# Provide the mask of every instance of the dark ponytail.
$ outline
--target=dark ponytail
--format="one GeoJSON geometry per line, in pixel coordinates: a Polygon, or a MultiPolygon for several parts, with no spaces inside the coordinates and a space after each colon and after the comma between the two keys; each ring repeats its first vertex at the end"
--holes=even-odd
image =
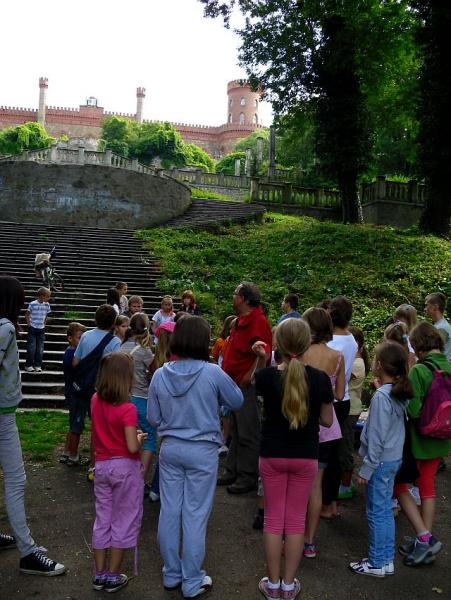
{"type": "Polygon", "coordinates": [[[408,377],[408,365],[406,352],[400,344],[391,341],[387,341],[377,346],[375,350],[375,359],[381,363],[381,368],[386,374],[394,379],[392,388],[391,395],[398,400],[404,401],[413,398],[413,390],[408,377]]]}

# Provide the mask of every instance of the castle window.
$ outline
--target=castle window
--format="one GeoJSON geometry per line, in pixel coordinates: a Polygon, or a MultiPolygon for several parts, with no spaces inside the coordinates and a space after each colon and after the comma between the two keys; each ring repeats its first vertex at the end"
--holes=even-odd
{"type": "Polygon", "coordinates": [[[233,100],[231,97],[229,100],[229,107],[231,108],[233,105],[233,100]]]}
{"type": "Polygon", "coordinates": [[[257,109],[258,105],[258,99],[254,99],[254,107],[256,107],[257,109]]]}
{"type": "Polygon", "coordinates": [[[245,106],[246,105],[246,101],[244,96],[243,95],[240,99],[240,104],[241,106],[245,106]]]}
{"type": "Polygon", "coordinates": [[[228,120],[229,123],[232,123],[232,115],[233,114],[229,113],[228,120]]]}
{"type": "Polygon", "coordinates": [[[245,115],[242,111],[242,113],[240,113],[239,119],[239,123],[242,125],[246,124],[245,123],[245,115]]]}
{"type": "Polygon", "coordinates": [[[253,124],[258,124],[258,116],[259,115],[255,114],[253,116],[253,124]]]}

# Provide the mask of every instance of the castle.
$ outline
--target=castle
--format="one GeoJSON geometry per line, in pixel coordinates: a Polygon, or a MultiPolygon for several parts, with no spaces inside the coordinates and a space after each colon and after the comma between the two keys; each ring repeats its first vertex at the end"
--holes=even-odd
{"type": "MultiPolygon", "coordinates": [[[[63,135],[93,144],[101,137],[102,122],[106,117],[115,116],[128,118],[142,123],[143,106],[146,90],[139,86],[136,91],[136,114],[130,114],[109,112],[99,105],[97,99],[93,97],[88,98],[85,105],[80,105],[78,109],[48,106],[46,100],[48,85],[48,79],[42,76],[39,80],[39,102],[38,109],[30,109],[0,106],[0,129],[17,126],[30,121],[36,121],[44,125],[49,134],[57,138],[63,135]]],[[[237,140],[246,137],[260,126],[258,113],[260,93],[252,91],[248,83],[235,80],[227,83],[227,120],[223,125],[215,126],[194,125],[181,123],[172,123],[186,143],[194,143],[203,149],[214,158],[219,158],[232,150],[237,140]]]]}

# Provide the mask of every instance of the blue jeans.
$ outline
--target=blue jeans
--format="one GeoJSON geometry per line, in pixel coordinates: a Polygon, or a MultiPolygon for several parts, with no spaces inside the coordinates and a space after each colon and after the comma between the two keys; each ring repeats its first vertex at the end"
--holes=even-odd
{"type": "Polygon", "coordinates": [[[45,328],[39,329],[29,326],[28,330],[27,341],[27,350],[26,367],[34,366],[35,367],[42,367],[42,361],[44,349],[45,328]]]}
{"type": "Polygon", "coordinates": [[[161,504],[158,528],[158,542],[164,563],[163,572],[163,584],[170,588],[181,583],[183,596],[193,596],[201,586],[205,572],[202,568],[205,554],[205,540],[208,521],[212,507],[216,486],[218,463],[218,444],[208,442],[183,440],[167,436],[162,442],[160,450],[160,496],[161,504]]]}
{"type": "Polygon", "coordinates": [[[395,549],[395,525],[392,507],[392,500],[394,481],[396,475],[401,465],[401,460],[396,461],[381,462],[373,474],[367,485],[366,494],[366,508],[369,531],[369,545],[368,558],[372,566],[379,568],[394,559],[395,549]]]}

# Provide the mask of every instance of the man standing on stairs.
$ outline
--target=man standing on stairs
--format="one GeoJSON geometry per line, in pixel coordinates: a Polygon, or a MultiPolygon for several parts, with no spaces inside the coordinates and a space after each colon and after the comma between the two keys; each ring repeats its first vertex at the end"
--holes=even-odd
{"type": "Polygon", "coordinates": [[[25,371],[30,372],[42,372],[42,362],[44,349],[45,331],[45,326],[48,314],[51,312],[49,301],[51,294],[50,290],[44,287],[40,287],[37,292],[37,299],[30,303],[26,312],[26,319],[28,327],[27,340],[27,354],[25,371]]]}
{"type": "Polygon", "coordinates": [[[231,331],[222,366],[223,370],[239,385],[243,392],[244,402],[239,412],[231,414],[231,432],[232,440],[227,458],[225,472],[218,480],[218,485],[227,485],[227,491],[231,494],[243,494],[257,489],[260,428],[256,394],[251,382],[259,360],[251,348],[256,341],[263,341],[266,345],[266,364],[269,365],[272,346],[272,334],[270,326],[261,306],[261,297],[259,288],[251,282],[242,282],[235,290],[233,297],[233,307],[238,317],[231,331]]]}

